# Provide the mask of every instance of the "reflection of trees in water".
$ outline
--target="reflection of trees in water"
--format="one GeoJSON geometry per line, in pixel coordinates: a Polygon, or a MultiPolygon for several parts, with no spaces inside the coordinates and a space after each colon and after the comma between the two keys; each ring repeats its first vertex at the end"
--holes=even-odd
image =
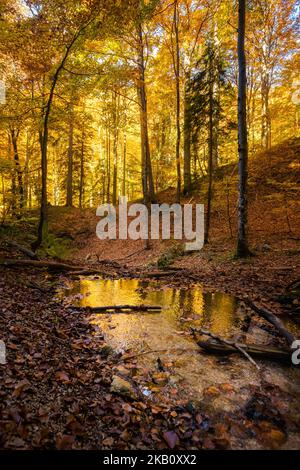
{"type": "Polygon", "coordinates": [[[223,334],[230,331],[234,323],[236,306],[236,302],[235,298],[228,295],[221,293],[218,292],[214,293],[208,293],[204,295],[205,299],[205,323],[209,324],[212,331],[217,334],[223,334]]]}
{"type": "MultiPolygon", "coordinates": [[[[159,315],[151,320],[152,315],[146,320],[144,315],[121,315],[117,318],[113,317],[113,321],[117,326],[118,332],[112,329],[110,336],[123,336],[123,340],[131,336],[131,339],[147,337],[147,330],[155,326],[162,328],[165,321],[169,324],[174,324],[177,320],[195,316],[194,327],[202,326],[210,329],[217,334],[227,334],[238,321],[235,315],[237,303],[235,298],[223,293],[203,293],[202,287],[193,287],[189,289],[176,289],[172,288],[153,290],[148,290],[149,282],[132,279],[108,280],[92,280],[82,279],[76,290],[82,295],[81,306],[93,306],[123,304],[134,304],[145,303],[161,305],[163,309],[162,313],[163,317],[159,315]]],[[[103,317],[96,322],[103,325],[103,317]]]]}

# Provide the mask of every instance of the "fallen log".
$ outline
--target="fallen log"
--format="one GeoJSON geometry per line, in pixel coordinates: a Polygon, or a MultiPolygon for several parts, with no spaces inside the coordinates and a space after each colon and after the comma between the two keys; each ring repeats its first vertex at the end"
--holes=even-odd
{"type": "Polygon", "coordinates": [[[70,276],[94,276],[92,275],[101,276],[106,276],[109,274],[110,277],[114,276],[116,273],[100,271],[97,269],[82,269],[78,270],[71,270],[70,272],[70,276]]]}
{"type": "MultiPolygon", "coordinates": [[[[111,306],[107,306],[89,307],[91,306],[85,307],[80,307],[80,309],[83,309],[92,313],[100,313],[98,314],[105,313],[109,313],[113,312],[118,313],[129,313],[138,311],[145,312],[160,312],[161,310],[161,306],[153,305],[115,305],[111,306]]],[[[77,307],[72,307],[75,308],[77,307]]]]}
{"type": "Polygon", "coordinates": [[[35,260],[13,259],[2,259],[0,262],[0,266],[7,267],[13,267],[18,266],[27,267],[44,268],[56,270],[61,271],[78,271],[84,269],[79,266],[69,265],[64,263],[52,261],[44,260],[35,260]]]}
{"type": "MultiPolygon", "coordinates": [[[[281,361],[290,361],[291,357],[290,352],[283,350],[275,348],[253,344],[254,345],[249,345],[241,343],[238,343],[241,348],[251,355],[263,359],[269,359],[281,361]]],[[[219,354],[223,355],[228,354],[238,353],[238,350],[232,345],[226,344],[222,344],[217,341],[213,340],[200,340],[196,342],[200,347],[208,352],[219,354]]]]}
{"type": "Polygon", "coordinates": [[[15,248],[19,251],[26,255],[30,258],[36,260],[38,260],[38,257],[36,253],[26,247],[23,246],[12,240],[5,240],[5,243],[10,246],[15,248]]]}
{"type": "Polygon", "coordinates": [[[249,300],[244,300],[243,298],[243,302],[259,315],[261,316],[275,327],[278,331],[287,341],[290,346],[296,339],[295,337],[291,332],[287,330],[280,319],[275,315],[271,312],[262,307],[258,307],[256,304],[249,300]]]}

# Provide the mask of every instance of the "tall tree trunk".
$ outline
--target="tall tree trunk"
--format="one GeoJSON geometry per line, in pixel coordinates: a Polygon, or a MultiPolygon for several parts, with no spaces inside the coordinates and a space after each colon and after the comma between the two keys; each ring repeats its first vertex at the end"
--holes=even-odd
{"type": "Polygon", "coordinates": [[[77,40],[90,23],[90,20],[85,24],[76,32],[68,45],[67,45],[61,61],[57,67],[52,79],[49,95],[48,99],[43,110],[43,123],[42,128],[40,131],[41,155],[42,182],[41,194],[40,215],[36,241],[32,243],[32,249],[35,250],[40,247],[41,243],[42,243],[44,234],[47,234],[48,228],[47,224],[48,220],[47,205],[47,168],[48,170],[47,159],[48,135],[49,120],[54,94],[57,83],[61,72],[73,47],[77,40]]]}
{"type": "Polygon", "coordinates": [[[106,193],[107,203],[110,203],[110,180],[111,174],[110,176],[111,170],[111,148],[110,137],[110,133],[109,128],[106,133],[106,141],[107,139],[106,146],[106,150],[107,170],[107,189],[106,193]]]}
{"type": "Polygon", "coordinates": [[[184,104],[184,195],[189,194],[191,190],[191,129],[191,116],[189,99],[188,92],[188,86],[190,78],[187,74],[185,81],[184,104]]]}
{"type": "Polygon", "coordinates": [[[18,148],[18,142],[19,130],[17,130],[13,128],[12,127],[10,131],[11,133],[11,140],[13,149],[14,159],[15,170],[17,175],[18,187],[18,202],[17,206],[19,211],[23,209],[24,203],[24,197],[23,176],[22,171],[20,163],[18,148]]]}
{"type": "Polygon", "coordinates": [[[147,102],[145,78],[145,68],[144,47],[142,27],[141,22],[138,26],[138,38],[139,42],[138,55],[138,70],[139,74],[137,88],[140,111],[141,142],[142,170],[142,184],[144,201],[147,203],[155,199],[150,151],[148,129],[148,123],[147,102]]]}
{"type": "Polygon", "coordinates": [[[126,165],[127,147],[127,138],[126,134],[124,134],[123,141],[123,176],[122,195],[125,196],[126,192],[126,165]]]}
{"type": "Polygon", "coordinates": [[[213,142],[213,170],[215,170],[218,166],[219,161],[218,148],[219,133],[220,95],[220,51],[218,33],[218,26],[216,21],[213,21],[213,35],[211,65],[211,79],[213,83],[213,88],[212,92],[213,100],[213,136],[212,134],[213,142]]]}
{"type": "Polygon", "coordinates": [[[214,163],[214,130],[213,128],[214,124],[213,113],[214,115],[213,92],[213,83],[211,71],[212,62],[210,58],[210,73],[209,96],[209,116],[208,139],[208,180],[207,203],[206,220],[204,238],[204,243],[207,244],[209,240],[209,236],[211,216],[212,190],[213,179],[214,163]]]}
{"type": "MultiPolygon", "coordinates": [[[[16,195],[16,178],[15,171],[11,171],[11,201],[10,203],[12,215],[14,218],[17,214],[16,195]]],[[[7,136],[7,157],[10,162],[12,155],[11,149],[12,151],[11,135],[10,131],[8,131],[7,136]]]]}
{"type": "Polygon", "coordinates": [[[118,126],[119,119],[118,115],[119,111],[118,106],[118,101],[117,97],[116,92],[113,92],[113,196],[112,201],[114,206],[116,206],[117,202],[117,194],[118,190],[117,186],[118,170],[118,133],[119,135],[118,126]]]}
{"type": "Polygon", "coordinates": [[[246,81],[246,69],[245,44],[246,0],[239,0],[238,39],[238,43],[237,47],[238,51],[238,131],[239,175],[238,219],[238,229],[237,252],[237,257],[244,257],[250,254],[248,246],[247,231],[247,220],[248,216],[247,203],[248,162],[247,124],[246,101],[246,90],[247,86],[246,81]]]}
{"type": "Polygon", "coordinates": [[[26,135],[26,152],[24,170],[24,206],[26,207],[28,206],[29,192],[29,172],[30,152],[30,135],[29,130],[27,130],[26,135]]]}
{"type": "Polygon", "coordinates": [[[180,153],[180,142],[181,138],[180,117],[180,59],[179,36],[179,19],[178,4],[178,0],[175,0],[174,5],[174,18],[175,44],[175,49],[174,66],[176,86],[176,161],[177,183],[177,189],[176,198],[178,203],[180,202],[181,190],[181,176],[180,153]]]}
{"type": "Polygon", "coordinates": [[[80,163],[80,172],[79,191],[79,207],[81,208],[83,207],[84,189],[84,159],[85,149],[84,147],[85,133],[83,128],[82,133],[81,144],[80,163]]]}
{"type": "Polygon", "coordinates": [[[269,93],[270,89],[269,80],[269,75],[267,71],[263,71],[261,81],[261,144],[264,149],[269,149],[271,145],[271,123],[269,105],[269,93]]]}
{"type": "Polygon", "coordinates": [[[68,150],[67,154],[68,158],[67,176],[66,193],[66,206],[68,207],[72,207],[73,205],[73,151],[74,129],[74,120],[73,107],[72,104],[70,108],[69,125],[68,146],[68,150]]]}

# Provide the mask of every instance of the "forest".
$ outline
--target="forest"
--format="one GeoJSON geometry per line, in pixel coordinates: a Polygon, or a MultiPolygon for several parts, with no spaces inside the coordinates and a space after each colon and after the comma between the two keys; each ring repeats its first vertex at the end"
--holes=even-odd
{"type": "Polygon", "coordinates": [[[194,451],[208,450],[300,450],[299,416],[300,310],[300,97],[299,4],[297,0],[0,0],[0,450],[194,451]],[[117,224],[113,237],[99,235],[99,219],[107,214],[108,227],[114,214],[117,224]],[[149,216],[133,221],[142,206],[147,214],[158,207],[158,227],[149,216]],[[190,236],[178,229],[179,221],[197,230],[190,236]],[[120,203],[125,199],[129,208],[125,223],[120,203]],[[200,244],[189,244],[195,235],[200,244]]]}

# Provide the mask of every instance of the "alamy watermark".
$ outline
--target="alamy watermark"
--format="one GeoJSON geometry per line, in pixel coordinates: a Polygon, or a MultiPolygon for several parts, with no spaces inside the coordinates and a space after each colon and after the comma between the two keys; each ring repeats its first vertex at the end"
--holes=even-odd
{"type": "Polygon", "coordinates": [[[132,204],[128,206],[126,197],[119,197],[118,213],[113,204],[102,204],[97,208],[96,215],[103,218],[98,222],[96,229],[97,236],[100,240],[111,239],[116,239],[125,240],[129,239],[136,240],[140,239],[145,240],[156,240],[160,239],[160,231],[162,240],[167,240],[173,238],[176,240],[189,240],[185,244],[185,251],[201,250],[204,244],[204,204],[187,204],[181,205],[176,203],[172,204],[151,204],[148,209],[147,205],[140,203],[132,204]],[[129,217],[134,219],[128,223],[129,217]],[[173,226],[173,235],[171,232],[171,226],[173,226]],[[117,222],[117,214],[118,216],[118,225],[117,222]]]}
{"type": "Polygon", "coordinates": [[[6,346],[3,340],[0,340],[0,365],[5,365],[6,363],[6,346]]]}
{"type": "Polygon", "coordinates": [[[0,103],[1,105],[5,105],[6,103],[6,89],[5,82],[2,80],[0,80],[0,103]]]}
{"type": "Polygon", "coordinates": [[[291,360],[293,364],[294,365],[299,365],[300,363],[300,340],[296,340],[292,342],[291,349],[296,350],[292,353],[291,360]]]}

